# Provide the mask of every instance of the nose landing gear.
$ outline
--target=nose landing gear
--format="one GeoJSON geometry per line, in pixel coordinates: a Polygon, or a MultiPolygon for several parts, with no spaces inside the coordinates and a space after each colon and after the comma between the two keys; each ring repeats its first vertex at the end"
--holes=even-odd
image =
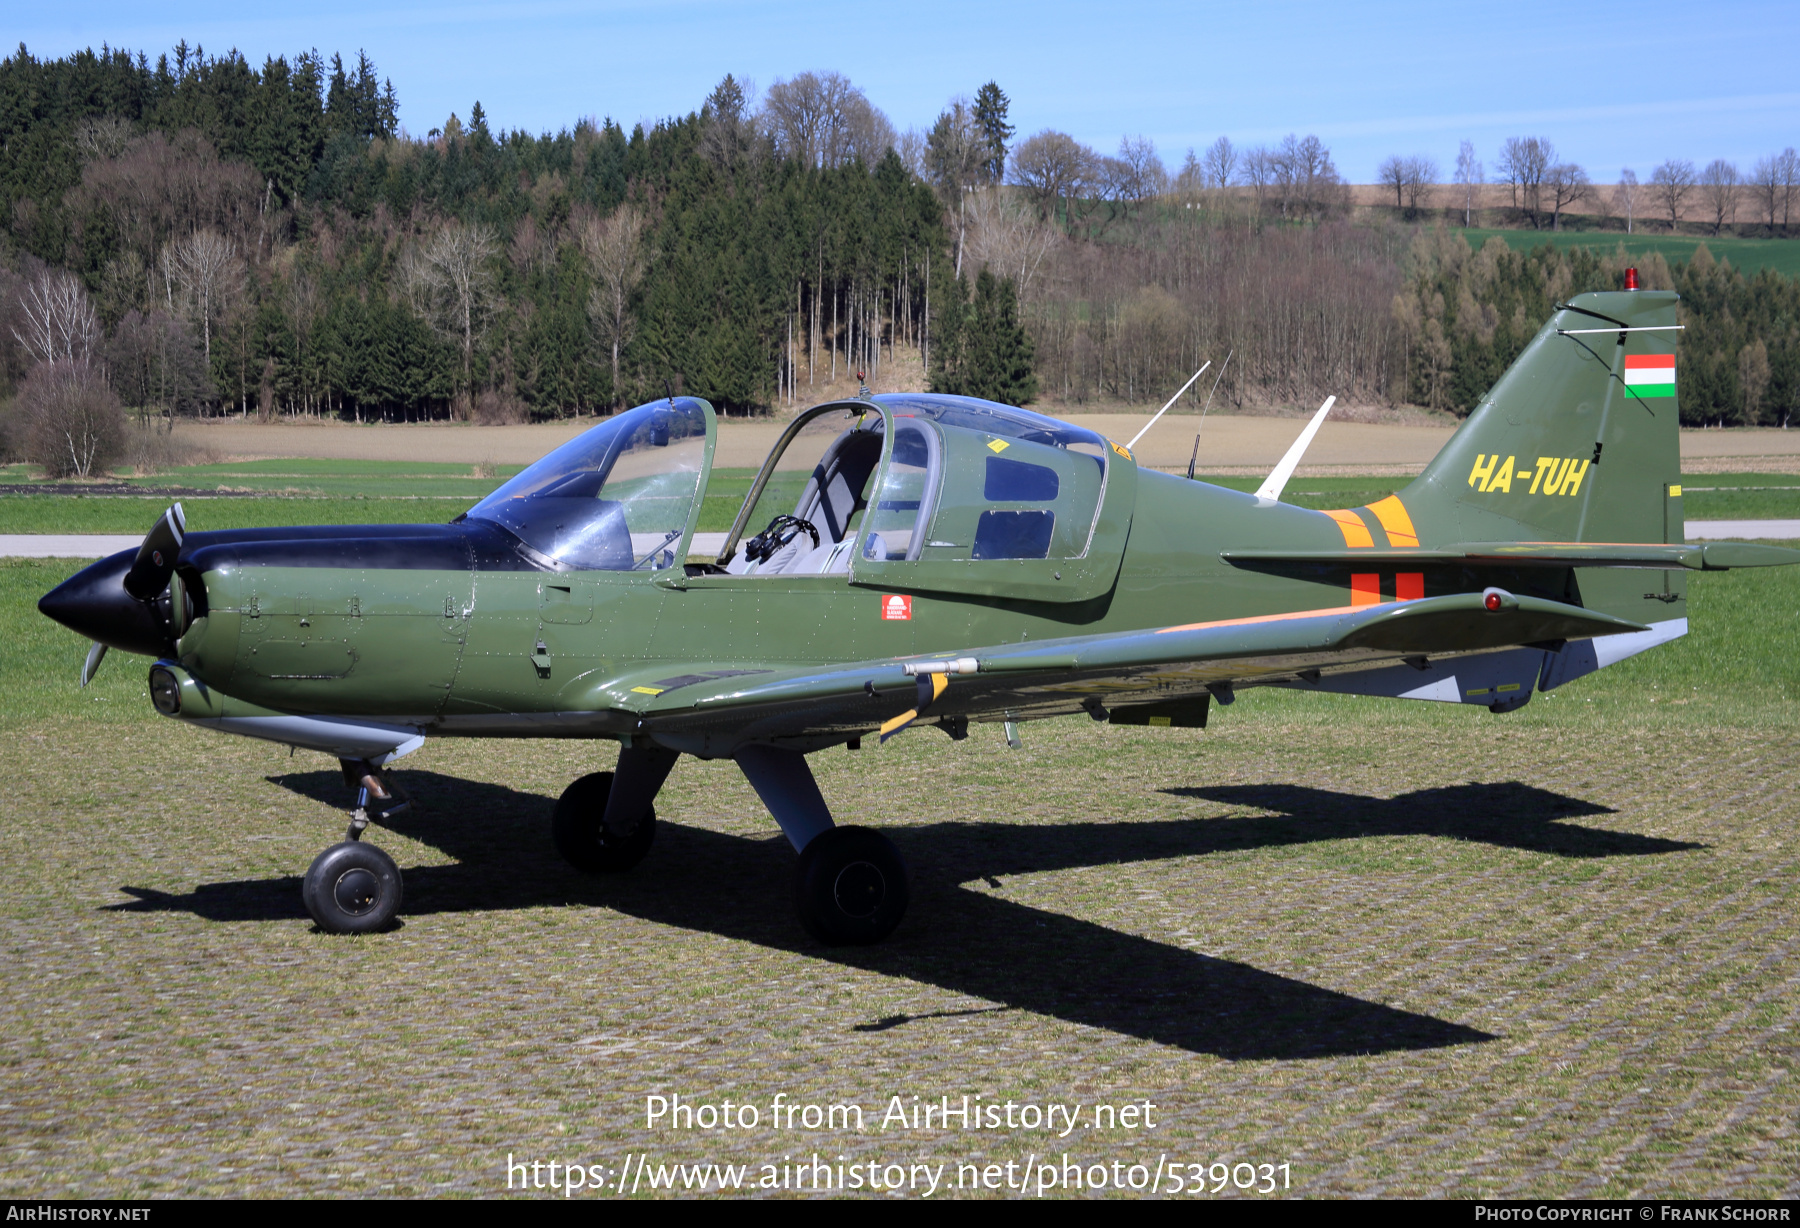
{"type": "Polygon", "coordinates": [[[302,896],[308,912],[321,930],[330,933],[371,933],[385,928],[396,918],[402,902],[403,884],[399,868],[389,855],[359,839],[371,820],[371,808],[382,819],[408,808],[410,804],[373,764],[366,761],[342,761],[346,782],[357,785],[357,803],[343,841],[326,849],[312,862],[303,881],[302,896]]]}
{"type": "Polygon", "coordinates": [[[340,934],[374,933],[390,924],[398,913],[402,900],[403,887],[400,872],[393,860],[377,847],[348,839],[325,850],[313,862],[304,879],[302,894],[307,910],[322,931],[340,934]]]}

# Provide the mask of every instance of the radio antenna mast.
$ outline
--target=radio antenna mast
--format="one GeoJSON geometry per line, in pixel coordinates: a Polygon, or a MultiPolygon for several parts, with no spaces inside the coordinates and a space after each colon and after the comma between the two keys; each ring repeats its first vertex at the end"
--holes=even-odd
{"type": "Polygon", "coordinates": [[[1126,445],[1128,449],[1134,446],[1148,431],[1188,389],[1210,365],[1209,359],[1151,419],[1126,445]]]}
{"type": "Polygon", "coordinates": [[[1194,446],[1187,473],[1188,480],[1194,479],[1200,433],[1211,402],[1235,352],[1234,347],[1229,352],[1204,405],[1201,418],[1197,426],[1194,446]]]}

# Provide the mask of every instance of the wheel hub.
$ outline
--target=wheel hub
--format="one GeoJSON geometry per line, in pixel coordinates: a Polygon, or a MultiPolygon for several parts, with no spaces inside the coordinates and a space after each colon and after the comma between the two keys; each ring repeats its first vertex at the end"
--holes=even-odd
{"type": "Polygon", "coordinates": [[[886,881],[879,867],[867,861],[858,861],[845,866],[838,874],[833,887],[834,897],[839,908],[848,916],[859,919],[870,917],[879,909],[886,895],[886,881]]]}
{"type": "Polygon", "coordinates": [[[367,869],[358,867],[347,871],[339,877],[334,887],[334,897],[339,907],[352,917],[365,914],[374,908],[380,898],[380,884],[376,875],[367,869]]]}

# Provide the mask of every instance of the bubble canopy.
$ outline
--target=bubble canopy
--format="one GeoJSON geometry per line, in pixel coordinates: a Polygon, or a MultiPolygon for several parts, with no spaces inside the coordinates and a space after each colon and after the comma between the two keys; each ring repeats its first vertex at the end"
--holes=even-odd
{"type": "Polygon", "coordinates": [[[471,509],[466,516],[499,525],[552,565],[569,570],[654,571],[675,565],[705,476],[712,410],[699,398],[677,397],[639,406],[602,422],[533,463],[471,509]]]}

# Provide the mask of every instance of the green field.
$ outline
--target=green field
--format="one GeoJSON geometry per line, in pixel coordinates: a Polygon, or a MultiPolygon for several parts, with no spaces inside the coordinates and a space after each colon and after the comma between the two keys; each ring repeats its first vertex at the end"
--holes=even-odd
{"type": "Polygon", "coordinates": [[[1748,276],[1766,267],[1788,277],[1800,277],[1800,239],[1770,239],[1708,238],[1639,232],[1634,234],[1582,231],[1538,231],[1515,229],[1459,228],[1473,249],[1481,247],[1489,237],[1499,236],[1516,251],[1528,252],[1548,243],[1562,249],[1585,247],[1603,255],[1617,251],[1621,243],[1631,256],[1659,251],[1669,263],[1690,261],[1697,247],[1704,244],[1715,260],[1726,260],[1748,276]]]}
{"type": "MultiPolygon", "coordinates": [[[[485,492],[445,493],[444,484],[464,477],[437,479],[412,475],[390,479],[407,485],[422,484],[429,493],[389,493],[383,480],[351,474],[332,479],[368,492],[354,497],[266,493],[260,496],[224,495],[184,498],[184,510],[193,531],[238,527],[266,527],[279,525],[446,522],[469,507],[485,492]]],[[[46,493],[0,494],[0,533],[134,533],[146,531],[169,501],[166,496],[85,495],[64,493],[70,488],[45,483],[46,493]]],[[[1687,519],[1768,519],[1800,517],[1800,478],[1790,474],[1690,474],[1683,477],[1687,519]]],[[[1318,510],[1370,504],[1405,484],[1405,478],[1293,478],[1283,496],[1284,501],[1318,510]]],[[[702,508],[699,532],[728,530],[755,475],[750,469],[720,469],[712,475],[702,508]]],[[[791,507],[805,478],[784,472],[775,479],[777,501],[791,507]]],[[[1247,492],[1261,484],[1258,477],[1199,475],[1206,481],[1247,492]]],[[[370,462],[312,462],[319,465],[355,466],[370,462]]],[[[158,478],[161,485],[198,484],[158,478]]]]}
{"type": "Polygon", "coordinates": [[[0,562],[0,722],[15,749],[0,774],[0,935],[10,970],[0,989],[0,1196],[504,1195],[507,1157],[621,1168],[631,1162],[780,1165],[790,1158],[948,1166],[1028,1162],[1289,1164],[1287,1194],[1313,1196],[1792,1198],[1800,1193],[1800,983],[1800,793],[1795,787],[1800,568],[1694,576],[1690,636],[1498,716],[1440,705],[1246,691],[1204,731],[1126,730],[1075,718],[1028,725],[1016,753],[988,726],[958,744],[920,727],[879,748],[814,756],[822,788],[843,816],[885,828],[913,865],[913,911],[887,946],[834,952],[811,945],[791,916],[792,855],[732,765],[682,760],[658,804],[658,845],[632,874],[593,880],[564,868],[549,845],[548,808],[570,778],[611,764],[610,748],[575,742],[433,741],[398,767],[421,807],[370,833],[406,873],[405,925],[363,940],[317,934],[298,904],[298,874],[343,828],[347,793],[326,757],[188,729],[149,711],[142,659],[112,655],[88,691],[74,686],[85,644],[31,609],[68,563],[0,562]],[[885,1108],[966,1095],[994,1103],[1155,1104],[1152,1130],[878,1129],[885,1108]],[[761,1105],[755,1130],[674,1130],[645,1124],[648,1096],[761,1105]],[[767,1110],[776,1099],[863,1107],[865,1129],[771,1130],[767,1110]]]}

